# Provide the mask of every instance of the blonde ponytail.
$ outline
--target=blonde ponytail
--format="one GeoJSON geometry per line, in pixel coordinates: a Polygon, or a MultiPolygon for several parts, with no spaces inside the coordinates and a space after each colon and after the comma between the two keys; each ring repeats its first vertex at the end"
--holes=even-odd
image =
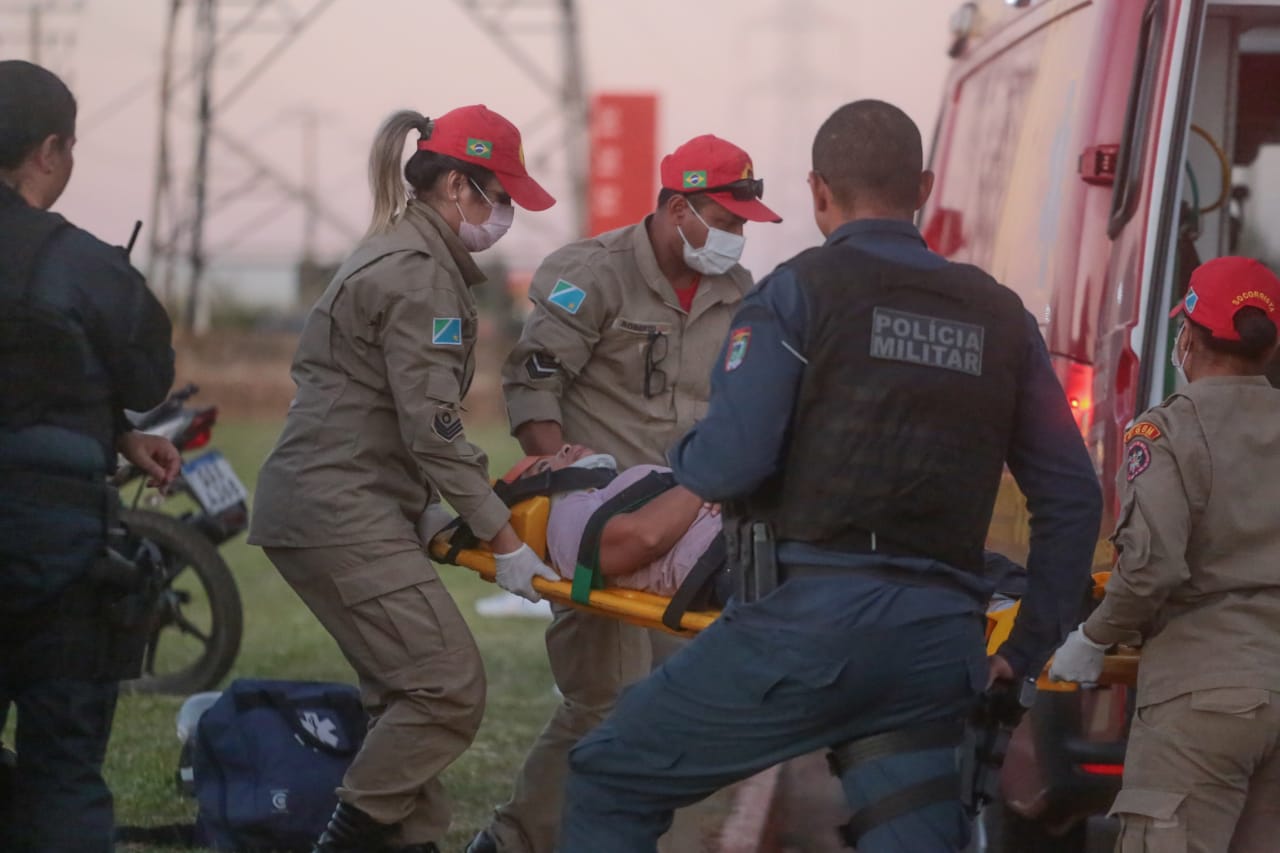
{"type": "Polygon", "coordinates": [[[388,117],[379,128],[372,146],[369,161],[369,177],[374,203],[372,219],[366,236],[371,236],[388,229],[403,212],[407,204],[408,198],[403,177],[401,160],[407,135],[412,130],[417,130],[427,136],[428,120],[421,114],[412,110],[400,110],[388,117]]]}

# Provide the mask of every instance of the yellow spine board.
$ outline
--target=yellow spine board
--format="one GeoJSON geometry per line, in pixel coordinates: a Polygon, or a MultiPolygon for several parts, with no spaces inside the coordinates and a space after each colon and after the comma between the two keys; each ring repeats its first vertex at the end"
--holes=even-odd
{"type": "MultiPolygon", "coordinates": [[[[687,611],[681,619],[679,631],[670,630],[661,619],[671,599],[646,592],[613,588],[591,591],[588,605],[572,600],[572,584],[569,580],[550,581],[535,577],[532,586],[544,597],[554,602],[605,615],[642,627],[660,630],[680,636],[692,636],[708,626],[719,616],[719,611],[687,611]]],[[[517,535],[545,560],[547,556],[546,528],[550,507],[549,498],[539,497],[518,504],[512,511],[511,523],[517,535]]],[[[1132,650],[1107,654],[1098,684],[1135,684],[1139,655],[1132,650]]],[[[1015,602],[1006,607],[987,613],[987,654],[993,654],[1010,634],[1020,604],[1015,602]]],[[[496,569],[492,554],[485,548],[461,550],[456,559],[457,564],[474,571],[487,581],[494,582],[496,569]]],[[[1075,690],[1079,686],[1071,682],[1056,682],[1048,679],[1047,669],[1037,680],[1037,689],[1059,692],[1075,690]]],[[[431,541],[430,554],[438,560],[443,560],[450,548],[446,533],[431,541]]],[[[1109,575],[1108,571],[1094,574],[1096,596],[1100,596],[1109,575]]]]}

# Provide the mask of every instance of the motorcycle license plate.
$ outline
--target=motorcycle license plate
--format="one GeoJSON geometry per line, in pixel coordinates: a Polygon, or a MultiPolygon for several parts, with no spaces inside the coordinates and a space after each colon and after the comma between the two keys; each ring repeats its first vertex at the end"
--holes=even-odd
{"type": "Polygon", "coordinates": [[[235,473],[230,464],[220,452],[212,451],[182,465],[182,469],[185,480],[204,511],[211,515],[215,515],[247,499],[247,491],[235,473]]]}

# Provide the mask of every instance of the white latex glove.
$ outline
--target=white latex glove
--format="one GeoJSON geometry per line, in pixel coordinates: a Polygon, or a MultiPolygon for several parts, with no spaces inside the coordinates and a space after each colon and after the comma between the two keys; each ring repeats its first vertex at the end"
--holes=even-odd
{"type": "Polygon", "coordinates": [[[1079,683],[1089,683],[1096,682],[1102,670],[1104,655],[1109,646],[1097,643],[1086,636],[1081,625],[1071,632],[1055,654],[1050,667],[1049,676],[1053,681],[1067,681],[1079,683]]]}
{"type": "Polygon", "coordinates": [[[495,554],[496,570],[496,582],[502,588],[533,602],[541,601],[541,596],[533,588],[532,581],[535,576],[552,581],[560,580],[560,575],[543,563],[527,544],[522,544],[518,550],[505,554],[495,554]]]}

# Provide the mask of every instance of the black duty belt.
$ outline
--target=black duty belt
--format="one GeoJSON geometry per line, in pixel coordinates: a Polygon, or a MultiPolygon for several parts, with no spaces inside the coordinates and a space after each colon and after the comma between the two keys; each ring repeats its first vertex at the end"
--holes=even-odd
{"type": "MultiPolygon", "coordinates": [[[[784,564],[779,567],[779,582],[806,577],[865,577],[903,586],[940,588],[961,593],[985,608],[987,597],[980,591],[972,588],[955,578],[939,572],[918,571],[871,565],[841,566],[784,564]]],[[[874,551],[858,552],[844,552],[884,556],[903,556],[884,549],[874,551]]]]}
{"type": "Polygon", "coordinates": [[[936,559],[922,552],[878,536],[872,532],[859,529],[853,529],[830,540],[814,544],[838,552],[860,554],[873,554],[881,556],[906,557],[924,559],[936,559]]]}
{"type": "Polygon", "coordinates": [[[0,495],[11,495],[21,500],[53,508],[76,508],[98,513],[105,513],[108,507],[108,488],[104,475],[92,478],[50,474],[23,468],[0,467],[0,495]]]}

